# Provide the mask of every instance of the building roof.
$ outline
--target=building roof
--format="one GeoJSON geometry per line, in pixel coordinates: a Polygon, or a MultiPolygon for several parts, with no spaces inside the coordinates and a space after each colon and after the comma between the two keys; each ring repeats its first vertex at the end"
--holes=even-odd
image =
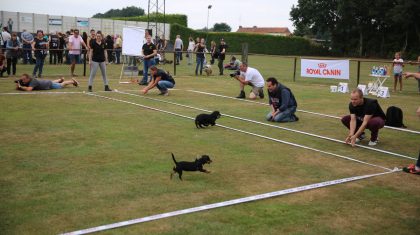
{"type": "Polygon", "coordinates": [[[245,27],[239,26],[239,28],[236,32],[247,33],[268,34],[275,34],[289,36],[291,33],[287,27],[260,27],[260,28],[255,26],[253,27],[245,27]]]}

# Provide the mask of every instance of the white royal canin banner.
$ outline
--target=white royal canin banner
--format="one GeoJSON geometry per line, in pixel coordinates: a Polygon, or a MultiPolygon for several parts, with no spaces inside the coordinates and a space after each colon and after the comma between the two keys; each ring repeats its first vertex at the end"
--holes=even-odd
{"type": "Polygon", "coordinates": [[[349,60],[315,60],[301,59],[301,76],[304,77],[328,78],[345,79],[349,80],[349,60]]]}

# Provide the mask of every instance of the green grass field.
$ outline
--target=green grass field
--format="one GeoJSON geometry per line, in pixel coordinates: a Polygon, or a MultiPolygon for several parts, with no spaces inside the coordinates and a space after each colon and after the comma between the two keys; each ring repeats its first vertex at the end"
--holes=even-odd
{"type": "MultiPolygon", "coordinates": [[[[87,77],[78,77],[81,87],[73,87],[42,94],[14,95],[4,93],[15,93],[13,78],[0,79],[0,234],[58,234],[168,212],[326,181],[362,175],[384,172],[383,169],[229,130],[216,126],[201,130],[196,129],[192,120],[82,93],[87,90],[87,77]],[[208,154],[214,162],[204,167],[212,173],[184,173],[182,182],[178,178],[168,179],[173,165],[170,152],[179,160],[192,161],[197,155],[208,154]],[[76,93],[59,94],[63,91],[76,93]]],[[[103,232],[101,234],[417,234],[420,221],[420,176],[397,172],[382,176],[268,199],[158,220],[103,232]]],[[[196,93],[188,90],[204,91],[232,97],[238,95],[238,83],[227,76],[195,77],[193,66],[187,66],[185,61],[177,69],[176,86],[167,97],[158,96],[157,90],[153,90],[145,97],[211,110],[266,123],[265,116],[270,108],[264,105],[196,93]]],[[[334,80],[299,78],[293,83],[293,59],[276,57],[251,56],[249,60],[250,66],[259,69],[265,77],[273,76],[292,89],[298,101],[298,109],[337,116],[348,114],[349,94],[329,93],[329,86],[340,81],[334,80]]],[[[361,148],[354,148],[340,143],[226,117],[221,117],[219,124],[345,156],[387,168],[402,167],[415,161],[361,148]]],[[[111,88],[138,95],[134,96],[113,92],[104,93],[102,81],[98,73],[94,83],[95,94],[193,117],[202,111],[144,98],[140,94],[138,84],[118,84],[121,65],[108,65],[111,88]]],[[[297,111],[300,122],[274,125],[337,139],[343,141],[349,131],[336,119],[297,111]]],[[[401,107],[404,113],[404,121],[410,130],[420,131],[420,121],[415,112],[420,103],[416,80],[404,80],[404,92],[391,93],[391,98],[379,100],[383,110],[392,105],[401,107]]],[[[380,143],[375,148],[417,158],[419,153],[419,135],[383,128],[380,132],[380,143]]],[[[68,66],[46,65],[44,74],[47,80],[70,74],[68,66]]],[[[365,62],[361,70],[361,84],[369,82],[368,72],[373,64],[365,62]]],[[[355,62],[351,62],[350,88],[355,87],[355,62]]],[[[31,72],[33,67],[29,65],[18,65],[18,74],[31,72]]],[[[406,66],[405,71],[417,71],[416,66],[406,66]]],[[[77,65],[77,74],[82,74],[82,65],[77,65]]],[[[173,71],[173,67],[166,65],[165,69],[173,71]]],[[[390,79],[385,85],[392,87],[390,79]]]]}

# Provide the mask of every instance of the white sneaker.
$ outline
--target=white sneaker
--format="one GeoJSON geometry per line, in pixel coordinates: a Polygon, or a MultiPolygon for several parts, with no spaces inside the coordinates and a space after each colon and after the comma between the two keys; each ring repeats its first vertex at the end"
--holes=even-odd
{"type": "Polygon", "coordinates": [[[369,141],[368,145],[371,146],[376,146],[378,142],[378,140],[374,141],[369,141]]]}
{"type": "Polygon", "coordinates": [[[365,139],[365,134],[361,134],[358,138],[357,137],[355,142],[358,143],[364,139],[365,139]]]}

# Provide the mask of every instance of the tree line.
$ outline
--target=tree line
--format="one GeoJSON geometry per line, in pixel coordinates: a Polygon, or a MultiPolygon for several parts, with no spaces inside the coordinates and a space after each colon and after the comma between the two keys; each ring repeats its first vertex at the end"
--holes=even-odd
{"type": "Polygon", "coordinates": [[[391,58],[396,51],[401,51],[408,58],[416,58],[420,53],[420,4],[418,0],[298,0],[297,6],[293,6],[291,10],[290,15],[296,29],[294,34],[298,36],[304,36],[313,38],[326,43],[330,48],[332,54],[345,56],[372,57],[382,57],[391,58]]]}

